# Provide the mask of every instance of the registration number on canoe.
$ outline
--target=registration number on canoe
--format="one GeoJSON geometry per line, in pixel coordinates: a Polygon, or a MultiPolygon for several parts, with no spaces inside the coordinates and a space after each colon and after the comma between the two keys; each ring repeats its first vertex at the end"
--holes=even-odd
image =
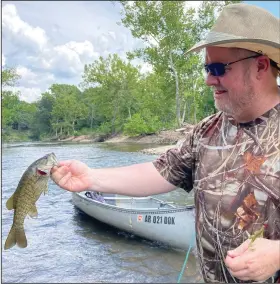
{"type": "Polygon", "coordinates": [[[140,222],[152,223],[157,224],[175,225],[175,217],[167,216],[163,216],[165,217],[158,215],[148,215],[142,216],[144,215],[138,215],[137,217],[137,221],[140,222]]]}

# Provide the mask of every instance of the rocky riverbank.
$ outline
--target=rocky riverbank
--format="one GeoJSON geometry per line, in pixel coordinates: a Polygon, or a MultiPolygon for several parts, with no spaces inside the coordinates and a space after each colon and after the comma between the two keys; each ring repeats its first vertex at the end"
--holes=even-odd
{"type": "Polygon", "coordinates": [[[116,135],[112,137],[105,139],[101,139],[98,137],[93,138],[89,135],[75,136],[68,137],[64,139],[60,139],[59,141],[64,142],[90,143],[98,142],[115,143],[130,143],[149,144],[154,144],[155,147],[144,149],[140,151],[147,154],[160,154],[171,148],[175,147],[184,139],[186,135],[193,127],[193,125],[185,125],[181,129],[169,130],[162,131],[158,134],[146,135],[134,137],[130,137],[123,135],[116,135]]]}

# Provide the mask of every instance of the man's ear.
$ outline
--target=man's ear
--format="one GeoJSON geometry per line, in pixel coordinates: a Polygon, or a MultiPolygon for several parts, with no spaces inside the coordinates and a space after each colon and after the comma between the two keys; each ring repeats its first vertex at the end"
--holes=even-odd
{"type": "Polygon", "coordinates": [[[264,56],[263,56],[259,58],[258,57],[257,62],[258,72],[267,72],[269,68],[270,64],[270,62],[269,58],[268,58],[264,56]]]}

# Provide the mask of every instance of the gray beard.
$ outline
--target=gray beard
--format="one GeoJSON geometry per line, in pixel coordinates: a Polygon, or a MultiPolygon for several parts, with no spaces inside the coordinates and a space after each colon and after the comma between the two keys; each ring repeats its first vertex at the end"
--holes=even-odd
{"type": "MultiPolygon", "coordinates": [[[[224,104],[219,107],[215,101],[215,107],[219,110],[224,112],[224,113],[233,117],[240,117],[244,116],[244,112],[246,112],[251,109],[253,105],[253,101],[257,98],[257,96],[251,83],[250,79],[250,75],[249,71],[244,74],[244,76],[243,85],[245,90],[244,91],[243,95],[234,101],[235,102],[229,101],[228,103],[224,104]]],[[[236,94],[232,94],[232,98],[237,98],[236,94]]]]}

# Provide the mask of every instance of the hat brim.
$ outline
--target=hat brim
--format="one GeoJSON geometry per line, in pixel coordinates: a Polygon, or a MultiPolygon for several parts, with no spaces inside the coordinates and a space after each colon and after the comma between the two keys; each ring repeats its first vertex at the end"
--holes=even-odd
{"type": "Polygon", "coordinates": [[[185,52],[187,54],[191,52],[197,52],[204,48],[208,46],[212,46],[232,48],[239,48],[251,50],[255,52],[260,53],[267,55],[270,59],[277,63],[280,68],[280,44],[266,40],[261,39],[239,38],[223,39],[215,40],[214,38],[211,40],[208,39],[201,41],[185,52]]]}

